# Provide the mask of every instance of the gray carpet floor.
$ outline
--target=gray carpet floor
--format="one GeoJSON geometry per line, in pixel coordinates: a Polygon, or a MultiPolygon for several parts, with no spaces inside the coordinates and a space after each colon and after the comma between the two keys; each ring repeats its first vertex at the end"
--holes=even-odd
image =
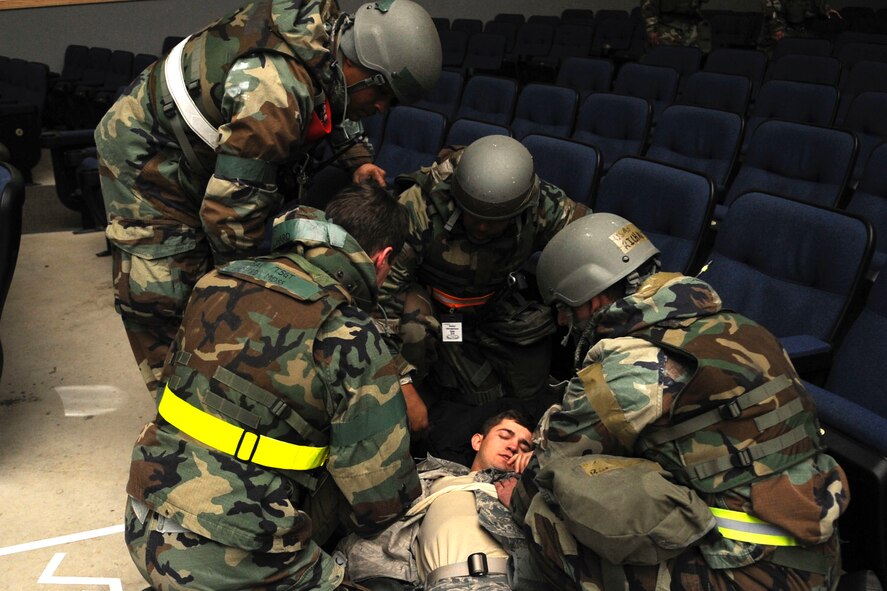
{"type": "Polygon", "coordinates": [[[32,171],[33,183],[28,184],[25,188],[25,201],[23,211],[22,234],[29,234],[64,231],[78,231],[82,229],[82,222],[80,213],[72,210],[63,205],[56,193],[55,180],[53,174],[48,150],[44,150],[40,160],[36,167],[32,171]]]}

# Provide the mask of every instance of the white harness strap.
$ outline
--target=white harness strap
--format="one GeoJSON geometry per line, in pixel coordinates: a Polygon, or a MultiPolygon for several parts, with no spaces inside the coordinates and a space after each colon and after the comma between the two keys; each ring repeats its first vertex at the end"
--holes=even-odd
{"type": "Polygon", "coordinates": [[[218,146],[218,129],[211,125],[197,107],[188,91],[183,75],[182,58],[183,48],[190,38],[190,36],[184,39],[173,48],[166,59],[164,70],[165,81],[169,92],[179,114],[188,127],[210,147],[214,149],[218,146]]]}
{"type": "Polygon", "coordinates": [[[445,494],[455,491],[479,491],[496,498],[497,492],[495,487],[492,483],[472,482],[467,484],[446,486],[414,504],[406,513],[405,517],[411,517],[425,511],[437,498],[445,494]]]}

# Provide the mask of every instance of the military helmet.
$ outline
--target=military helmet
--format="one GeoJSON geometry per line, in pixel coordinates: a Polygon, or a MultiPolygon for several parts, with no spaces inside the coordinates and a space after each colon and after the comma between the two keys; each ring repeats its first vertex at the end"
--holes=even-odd
{"type": "Polygon", "coordinates": [[[381,74],[400,102],[405,103],[413,102],[425,95],[436,85],[442,68],[442,54],[439,36],[430,15],[421,6],[410,0],[380,0],[362,5],[354,14],[353,25],[343,31],[339,46],[347,57],[361,66],[381,74]]]}
{"type": "Polygon", "coordinates": [[[556,234],[543,249],[536,268],[537,283],[543,300],[548,304],[557,301],[572,307],[583,304],[635,271],[660,252],[642,231],[629,221],[617,215],[606,213],[594,213],[581,218],[569,224],[556,234]]]}
{"type": "Polygon", "coordinates": [[[464,149],[452,178],[452,193],[462,210],[478,218],[489,220],[502,220],[514,217],[537,201],[539,194],[539,181],[534,172],[533,158],[527,149],[517,140],[503,135],[491,135],[478,139],[464,149]]]}

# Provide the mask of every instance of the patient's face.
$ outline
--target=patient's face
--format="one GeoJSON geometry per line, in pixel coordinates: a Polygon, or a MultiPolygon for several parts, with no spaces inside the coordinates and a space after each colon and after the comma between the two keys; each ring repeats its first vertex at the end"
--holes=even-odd
{"type": "Polygon", "coordinates": [[[471,468],[473,470],[480,470],[488,468],[496,468],[502,470],[511,470],[509,462],[519,451],[532,451],[532,435],[529,430],[511,419],[504,419],[492,428],[486,436],[475,434],[472,438],[472,447],[477,453],[471,468]]]}

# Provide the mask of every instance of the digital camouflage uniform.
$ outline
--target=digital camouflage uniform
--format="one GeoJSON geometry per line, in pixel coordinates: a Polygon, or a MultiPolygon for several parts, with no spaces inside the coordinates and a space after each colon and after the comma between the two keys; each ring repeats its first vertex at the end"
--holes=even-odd
{"type": "Polygon", "coordinates": [[[702,5],[709,0],[642,0],[640,8],[648,39],[655,34],[657,44],[699,47],[704,52],[709,52],[711,48],[711,35],[708,23],[701,15],[702,5]]]}
{"type": "MultiPolygon", "coordinates": [[[[404,588],[423,589],[427,591],[456,591],[467,589],[478,591],[495,591],[511,589],[505,576],[475,577],[451,577],[426,588],[419,579],[415,557],[411,549],[418,533],[424,512],[401,519],[390,526],[380,535],[371,539],[363,539],[352,534],[343,539],[339,547],[347,559],[347,571],[350,579],[359,582],[374,578],[383,577],[404,582],[404,588]]],[[[516,565],[526,564],[528,557],[528,545],[521,530],[513,519],[509,510],[493,495],[478,491],[474,491],[479,523],[503,548],[513,558],[516,565]]],[[[416,504],[429,497],[432,485],[440,478],[448,476],[462,476],[470,473],[464,465],[429,456],[417,465],[422,486],[422,493],[416,504]]],[[[475,482],[492,484],[501,479],[514,474],[491,468],[475,473],[475,482]]]]}
{"type": "MultiPolygon", "coordinates": [[[[249,256],[262,241],[268,217],[276,213],[284,198],[277,178],[303,159],[306,151],[323,133],[305,135],[315,114],[328,115],[328,120],[341,121],[346,102],[345,78],[330,52],[330,33],[340,12],[334,0],[265,0],[245,6],[195,34],[185,46],[182,61],[185,82],[195,84],[194,102],[220,135],[216,153],[189,129],[184,131],[199,163],[192,167],[173,130],[180,117],[163,107],[172,105],[164,77],[165,59],[146,69],[101,120],[95,135],[100,162],[102,189],[109,221],[106,234],[112,245],[116,303],[148,389],[154,392],[167,350],[177,328],[190,291],[200,275],[237,255],[249,256]],[[322,110],[328,99],[332,114],[322,110]]],[[[358,142],[344,158],[354,168],[373,159],[369,146],[358,142]]]]}
{"type": "Polygon", "coordinates": [[[815,32],[809,28],[815,19],[826,14],[832,8],[822,0],[762,0],[763,22],[758,47],[763,50],[770,50],[780,36],[791,37],[816,37],[815,32]]]}
{"type": "MultiPolygon", "coordinates": [[[[560,188],[541,180],[539,202],[518,216],[520,223],[511,223],[504,235],[485,244],[475,244],[470,241],[460,219],[453,223],[452,217],[460,211],[451,191],[450,178],[465,149],[450,150],[445,148],[434,165],[423,168],[408,179],[413,184],[400,194],[400,202],[407,207],[410,217],[410,235],[381,290],[380,301],[385,317],[394,328],[386,335],[392,347],[417,368],[417,383],[428,383],[437,395],[476,406],[508,396],[529,398],[547,383],[550,337],[555,327],[549,310],[537,302],[526,300],[508,280],[566,224],[588,212],[588,208],[569,199],[560,188]],[[440,319],[451,310],[431,298],[434,288],[456,298],[489,297],[484,305],[459,309],[464,333],[462,343],[442,343],[440,319]]],[[[460,441],[468,441],[473,430],[460,441]]]]}
{"type": "MultiPolygon", "coordinates": [[[[720,298],[702,281],[676,274],[658,273],[647,278],[636,292],[596,312],[583,332],[577,351],[578,374],[570,381],[561,404],[551,407],[535,432],[536,452],[512,498],[512,508],[531,540],[535,566],[563,589],[603,589],[607,564],[569,535],[555,505],[543,501],[548,494],[535,476],[551,461],[588,454],[641,457],[657,462],[682,485],[691,487],[708,506],[745,512],[785,530],[799,542],[803,549],[742,542],[721,537],[716,529],[663,565],[629,566],[619,570],[631,589],[739,589],[746,590],[831,589],[840,571],[837,521],[850,499],[844,472],[822,449],[814,406],[782,349],[769,332],[743,316],[722,309],[720,298]],[[735,415],[671,441],[655,439],[669,427],[714,408],[724,417],[730,401],[738,404],[739,395],[785,375],[782,389],[735,415]],[[749,464],[745,458],[781,436],[776,447],[749,464]],[[783,566],[790,563],[816,566],[822,574],[783,566]],[[727,467],[701,471],[706,462],[726,462],[727,467]]],[[[614,515],[630,515],[632,507],[613,507],[614,515]]],[[[603,517],[588,514],[588,522],[603,517]]]]}
{"type": "MultiPolygon", "coordinates": [[[[215,589],[335,589],[342,579],[343,567],[319,548],[341,523],[360,535],[373,535],[402,515],[421,489],[410,453],[404,403],[398,380],[399,370],[366,312],[376,301],[375,270],[370,259],[349,236],[341,248],[304,238],[290,248],[263,258],[234,261],[198,280],[162,376],[169,384],[161,400],[158,417],[144,428],[135,444],[127,488],[126,543],[141,574],[159,591],[192,588],[215,589]],[[297,445],[329,447],[325,466],[308,470],[271,469],[213,449],[172,426],[177,420],[163,409],[170,391],[196,408],[249,431],[297,445]]],[[[302,207],[302,217],[323,220],[322,212],[302,207]]]]}

